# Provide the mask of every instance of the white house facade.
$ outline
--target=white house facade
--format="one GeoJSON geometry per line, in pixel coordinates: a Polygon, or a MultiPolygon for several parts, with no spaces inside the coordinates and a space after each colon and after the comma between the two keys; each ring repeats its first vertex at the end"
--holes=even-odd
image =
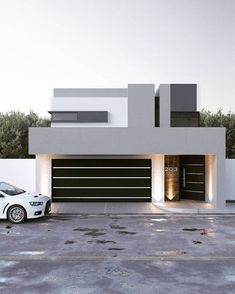
{"type": "Polygon", "coordinates": [[[162,84],[156,91],[154,84],[129,84],[127,88],[101,89],[54,89],[54,94],[51,100],[51,127],[45,128],[29,128],[29,154],[36,154],[36,185],[37,191],[51,196],[53,202],[96,202],[100,201],[145,202],[161,203],[165,201],[180,201],[184,199],[209,202],[215,207],[220,208],[225,207],[225,128],[200,128],[200,114],[197,110],[197,84],[162,84]]]}

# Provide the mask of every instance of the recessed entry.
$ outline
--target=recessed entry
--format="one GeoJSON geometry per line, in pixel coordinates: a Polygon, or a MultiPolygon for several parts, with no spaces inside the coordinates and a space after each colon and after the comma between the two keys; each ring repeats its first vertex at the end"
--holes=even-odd
{"type": "Polygon", "coordinates": [[[205,155],[165,155],[165,200],[170,201],[176,201],[182,199],[196,200],[205,201],[205,155]]]}

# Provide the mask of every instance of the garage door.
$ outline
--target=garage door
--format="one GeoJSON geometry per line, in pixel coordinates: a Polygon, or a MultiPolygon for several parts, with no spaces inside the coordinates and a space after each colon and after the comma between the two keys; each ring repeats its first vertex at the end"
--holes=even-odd
{"type": "Polygon", "coordinates": [[[54,202],[59,202],[100,201],[132,201],[151,202],[151,159],[52,159],[52,198],[54,202]]]}

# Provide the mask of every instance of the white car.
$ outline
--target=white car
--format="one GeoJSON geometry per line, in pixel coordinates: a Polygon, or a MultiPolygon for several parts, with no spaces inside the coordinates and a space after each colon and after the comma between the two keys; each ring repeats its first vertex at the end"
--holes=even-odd
{"type": "Polygon", "coordinates": [[[23,190],[5,182],[0,182],[0,218],[9,220],[14,223],[20,223],[26,219],[32,219],[41,217],[50,212],[51,204],[50,198],[47,196],[30,192],[23,190]]]}

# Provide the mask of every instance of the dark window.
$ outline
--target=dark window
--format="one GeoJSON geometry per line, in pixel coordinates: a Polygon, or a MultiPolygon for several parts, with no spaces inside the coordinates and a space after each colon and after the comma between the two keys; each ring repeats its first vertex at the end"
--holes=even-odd
{"type": "Polygon", "coordinates": [[[160,127],[160,111],[159,109],[160,105],[160,101],[159,97],[155,97],[155,127],[160,127]]]}
{"type": "Polygon", "coordinates": [[[200,113],[198,112],[171,112],[171,127],[199,127],[200,125],[200,113]]]}
{"type": "Polygon", "coordinates": [[[52,113],[52,121],[77,121],[77,113],[75,112],[56,112],[52,113]]]}
{"type": "Polygon", "coordinates": [[[104,122],[108,122],[108,111],[66,111],[51,111],[51,121],[54,122],[75,122],[86,123],[90,123],[94,122],[95,123],[104,122]]]}

